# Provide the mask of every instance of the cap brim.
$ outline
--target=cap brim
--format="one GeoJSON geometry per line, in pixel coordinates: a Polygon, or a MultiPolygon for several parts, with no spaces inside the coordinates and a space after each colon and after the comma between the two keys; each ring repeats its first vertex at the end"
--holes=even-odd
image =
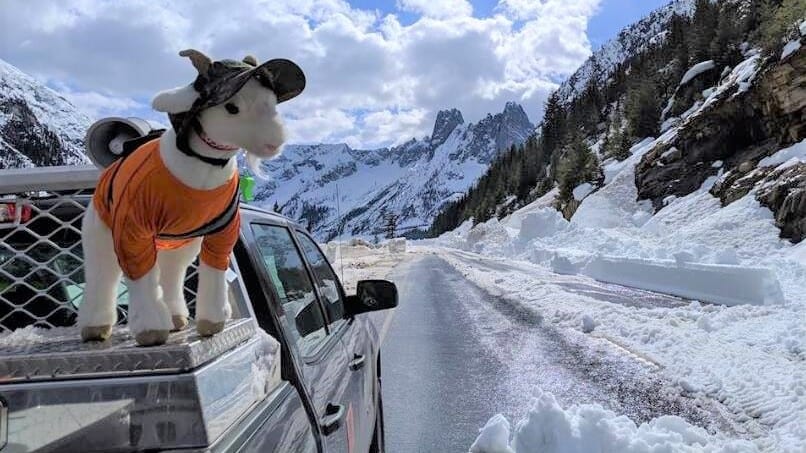
{"type": "Polygon", "coordinates": [[[205,106],[219,105],[235,95],[247,81],[254,77],[264,85],[273,90],[278,99],[278,103],[284,102],[297,96],[304,90],[306,82],[305,75],[299,66],[287,59],[273,59],[253,68],[236,73],[219,81],[211,89],[205,106]]]}
{"type": "Polygon", "coordinates": [[[304,90],[306,83],[306,79],[302,70],[298,65],[291,61],[286,59],[272,59],[258,66],[254,71],[268,71],[272,76],[272,85],[279,102],[284,102],[293,98],[300,94],[304,90]]]}

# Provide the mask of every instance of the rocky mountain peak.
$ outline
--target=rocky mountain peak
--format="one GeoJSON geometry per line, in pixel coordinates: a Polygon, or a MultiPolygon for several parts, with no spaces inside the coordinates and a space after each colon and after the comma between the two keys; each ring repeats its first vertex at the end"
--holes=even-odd
{"type": "Polygon", "coordinates": [[[83,138],[91,122],[89,117],[77,109],[65,98],[8,63],[0,60],[0,168],[84,164],[90,163],[84,152],[83,138]]]}
{"type": "Polygon", "coordinates": [[[456,127],[464,123],[464,119],[461,112],[455,108],[447,110],[442,110],[438,112],[431,137],[431,144],[435,147],[442,144],[456,127]]]}

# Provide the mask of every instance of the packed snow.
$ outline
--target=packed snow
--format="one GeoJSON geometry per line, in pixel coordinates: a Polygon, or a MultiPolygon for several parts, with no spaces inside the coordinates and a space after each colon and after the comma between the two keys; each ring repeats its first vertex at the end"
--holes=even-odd
{"type": "Polygon", "coordinates": [[[713,69],[716,65],[713,60],[708,60],[694,65],[684,74],[680,82],[681,86],[686,84],[701,74],[708,71],[713,69]]]}
{"type": "Polygon", "coordinates": [[[511,426],[504,416],[499,414],[489,420],[470,449],[470,453],[585,453],[589,452],[608,453],[702,452],[722,453],[756,452],[757,448],[751,442],[720,438],[688,423],[680,417],[672,416],[659,417],[639,426],[625,416],[620,416],[597,405],[576,405],[566,408],[561,407],[552,394],[540,392],[533,408],[525,418],[517,423],[513,437],[510,442],[511,426]]]}
{"type": "Polygon", "coordinates": [[[766,305],[782,303],[783,297],[776,275],[769,269],[735,265],[691,263],[680,259],[681,255],[692,258],[690,253],[682,252],[676,255],[677,260],[654,260],[596,256],[580,272],[597,280],[674,295],[686,298],[731,306],[742,304],[766,305]]]}

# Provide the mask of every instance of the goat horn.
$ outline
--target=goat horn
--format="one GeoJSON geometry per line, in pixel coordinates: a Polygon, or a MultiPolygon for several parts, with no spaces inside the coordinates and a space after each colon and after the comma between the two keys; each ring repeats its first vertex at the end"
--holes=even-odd
{"type": "Polygon", "coordinates": [[[247,55],[243,58],[242,62],[252,66],[257,66],[257,62],[256,58],[252,55],[247,55]]]}
{"type": "Polygon", "coordinates": [[[201,52],[197,50],[193,49],[187,49],[179,52],[179,56],[191,58],[190,59],[193,65],[201,75],[202,74],[206,73],[209,68],[211,64],[210,58],[205,55],[201,52]]]}

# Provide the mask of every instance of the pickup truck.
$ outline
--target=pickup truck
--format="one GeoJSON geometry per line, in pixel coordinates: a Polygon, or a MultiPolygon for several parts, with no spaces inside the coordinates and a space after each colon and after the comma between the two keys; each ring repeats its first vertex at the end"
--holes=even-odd
{"type": "MultiPolygon", "coordinates": [[[[372,312],[396,307],[398,293],[393,283],[381,280],[358,281],[357,294],[348,296],[327,259],[310,234],[289,218],[242,203],[242,230],[227,273],[233,316],[221,333],[209,338],[198,337],[192,327],[172,334],[165,346],[138,348],[126,327],[126,286],[119,286],[118,322],[109,341],[83,344],[74,325],[84,281],[80,237],[81,220],[100,172],[92,166],[0,170],[0,453],[37,452],[383,452],[384,440],[381,383],[381,322],[372,312]]],[[[185,293],[192,316],[197,282],[194,266],[187,272],[185,293]]]]}

